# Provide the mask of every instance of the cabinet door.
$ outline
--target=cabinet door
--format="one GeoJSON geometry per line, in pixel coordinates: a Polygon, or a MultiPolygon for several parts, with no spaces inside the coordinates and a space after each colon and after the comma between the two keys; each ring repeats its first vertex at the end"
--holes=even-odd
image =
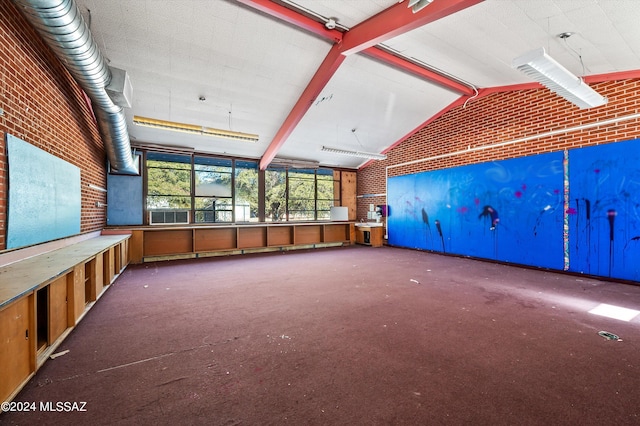
{"type": "Polygon", "coordinates": [[[32,296],[28,296],[13,302],[0,312],[0,378],[0,401],[5,401],[13,392],[31,374],[31,361],[29,327],[29,318],[30,314],[29,303],[32,296]]]}
{"type": "Polygon", "coordinates": [[[67,292],[67,277],[63,276],[53,282],[49,286],[49,308],[48,312],[49,316],[49,323],[48,330],[49,334],[48,339],[49,344],[51,344],[68,328],[68,315],[67,292]]]}

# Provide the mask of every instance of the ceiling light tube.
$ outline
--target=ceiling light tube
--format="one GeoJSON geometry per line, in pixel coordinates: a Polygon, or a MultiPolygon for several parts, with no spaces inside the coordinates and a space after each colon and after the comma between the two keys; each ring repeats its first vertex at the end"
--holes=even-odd
{"type": "Polygon", "coordinates": [[[384,160],[388,157],[383,154],[372,153],[368,152],[356,151],[346,150],[342,149],[323,146],[321,150],[327,152],[338,154],[351,156],[371,159],[378,160],[384,160]]]}
{"type": "Polygon", "coordinates": [[[315,169],[319,168],[319,162],[315,161],[283,158],[276,157],[272,160],[271,165],[276,166],[284,166],[292,168],[305,169],[315,169]]]}
{"type": "Polygon", "coordinates": [[[548,55],[546,53],[544,48],[540,48],[515,58],[512,63],[512,67],[518,69],[560,96],[576,105],[581,109],[591,108],[603,105],[607,103],[607,98],[600,95],[586,84],[583,79],[576,76],[548,55]]]}
{"type": "Polygon", "coordinates": [[[259,138],[259,135],[246,133],[206,127],[183,123],[174,122],[138,116],[134,116],[133,121],[135,124],[146,127],[194,134],[208,136],[251,142],[257,142],[259,138]]]}

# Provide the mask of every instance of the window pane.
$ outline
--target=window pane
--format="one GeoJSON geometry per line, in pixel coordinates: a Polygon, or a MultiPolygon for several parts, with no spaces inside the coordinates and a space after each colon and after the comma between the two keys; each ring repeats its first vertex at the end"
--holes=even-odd
{"type": "Polygon", "coordinates": [[[220,197],[232,197],[231,186],[231,182],[232,164],[231,160],[208,157],[197,157],[194,159],[195,181],[195,196],[220,197]]]}
{"type": "Polygon", "coordinates": [[[219,199],[213,198],[196,198],[195,203],[196,212],[195,213],[196,222],[202,223],[225,222],[232,222],[232,199],[230,198],[219,199]]]}
{"type": "Polygon", "coordinates": [[[195,209],[200,210],[212,210],[216,200],[215,198],[205,198],[199,197],[195,199],[195,209]]]}
{"type": "Polygon", "coordinates": [[[292,221],[310,221],[315,220],[315,213],[313,210],[309,211],[304,211],[290,210],[289,213],[289,220],[292,221]]]}
{"type": "Polygon", "coordinates": [[[258,182],[258,162],[236,161],[235,178],[235,222],[255,222],[259,221],[258,202],[259,187],[258,182]]]}
{"type": "Polygon", "coordinates": [[[318,210],[317,213],[317,220],[330,220],[330,211],[322,211],[318,210]]]}
{"type": "Polygon", "coordinates": [[[195,214],[195,222],[198,223],[213,223],[214,221],[215,215],[213,211],[196,211],[195,214]]]}
{"type": "Polygon", "coordinates": [[[299,179],[301,178],[294,178],[290,176],[289,181],[289,199],[306,199],[315,200],[315,180],[307,178],[299,179]]]}
{"type": "Polygon", "coordinates": [[[285,197],[286,187],[286,170],[265,170],[265,221],[278,221],[285,220],[286,196],[285,197]]]}
{"type": "Polygon", "coordinates": [[[216,222],[232,222],[232,212],[230,211],[216,211],[216,222]]]}
{"type": "Polygon", "coordinates": [[[148,195],[190,195],[190,171],[186,170],[179,170],[167,168],[148,168],[148,195]]]}
{"type": "Polygon", "coordinates": [[[191,191],[191,161],[190,156],[161,153],[148,153],[147,158],[147,209],[191,209],[191,201],[190,197],[191,191]]]}
{"type": "Polygon", "coordinates": [[[317,187],[317,194],[318,200],[334,200],[334,184],[332,179],[326,180],[328,179],[320,179],[320,176],[318,176],[317,187]]]}
{"type": "Polygon", "coordinates": [[[326,211],[328,212],[333,205],[334,207],[334,201],[332,200],[318,200],[317,203],[317,207],[318,211],[326,211]]]}

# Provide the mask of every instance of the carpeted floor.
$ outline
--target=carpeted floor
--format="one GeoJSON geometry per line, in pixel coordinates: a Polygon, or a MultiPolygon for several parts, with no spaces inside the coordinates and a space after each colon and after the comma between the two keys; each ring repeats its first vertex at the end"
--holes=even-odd
{"type": "Polygon", "coordinates": [[[640,310],[640,287],[401,249],[355,246],[341,248],[156,263],[129,266],[58,349],[69,353],[47,362],[15,400],[38,403],[37,411],[0,414],[1,424],[268,425],[640,425],[640,316],[627,322],[590,314],[589,310],[602,302],[640,310]],[[42,412],[40,402],[65,402],[86,412],[42,412]],[[604,330],[619,335],[622,341],[606,340],[597,333],[604,330]]]}

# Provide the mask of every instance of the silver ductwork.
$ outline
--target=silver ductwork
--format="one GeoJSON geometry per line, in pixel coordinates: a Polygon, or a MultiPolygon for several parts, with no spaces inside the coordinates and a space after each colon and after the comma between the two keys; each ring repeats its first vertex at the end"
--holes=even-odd
{"type": "Polygon", "coordinates": [[[59,58],[91,100],[112,172],[123,174],[139,174],[138,166],[132,155],[126,120],[122,107],[115,104],[106,91],[112,77],[110,70],[91,34],[74,0],[14,0],[22,9],[25,16],[59,58]]]}

